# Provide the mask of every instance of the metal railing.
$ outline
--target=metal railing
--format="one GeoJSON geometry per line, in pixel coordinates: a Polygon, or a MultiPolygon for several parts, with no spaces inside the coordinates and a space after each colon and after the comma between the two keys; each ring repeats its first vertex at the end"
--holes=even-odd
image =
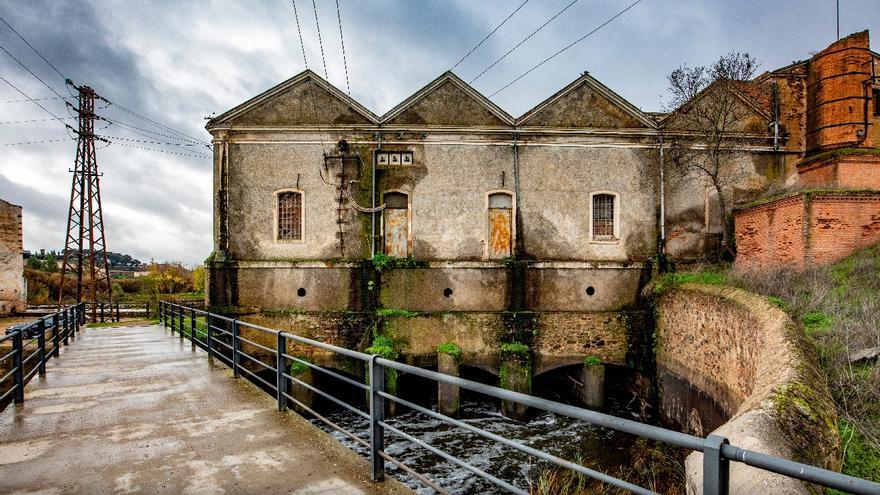
{"type": "Polygon", "coordinates": [[[293,403],[368,450],[371,464],[371,478],[376,481],[384,479],[386,460],[440,493],[449,493],[440,486],[387,453],[385,446],[386,432],[422,448],[512,493],[528,495],[526,491],[399,429],[385,420],[386,401],[390,401],[435,419],[555,465],[636,494],[651,494],[655,492],[575,463],[439,413],[396,396],[385,390],[385,370],[392,370],[455,386],[498,399],[510,401],[644,438],[703,453],[703,494],[728,494],[730,462],[736,462],[803,481],[855,494],[880,494],[880,484],[812,466],[730,445],[727,438],[713,434],[703,438],[556,402],[404,364],[197,309],[163,301],[159,309],[160,321],[183,339],[188,338],[194,346],[206,350],[209,358],[217,358],[232,369],[234,377],[244,376],[274,394],[279,412],[287,409],[289,403],[293,403]],[[368,441],[338,425],[287,393],[293,383],[302,387],[369,421],[368,441]],[[310,346],[362,362],[367,365],[368,383],[362,383],[288,353],[288,342],[310,346]],[[366,412],[288,373],[293,362],[369,393],[369,406],[366,412]],[[270,347],[241,336],[242,327],[271,336],[275,345],[270,347]],[[243,343],[266,352],[274,358],[271,365],[241,350],[243,343]],[[274,374],[273,384],[244,366],[242,358],[274,374]]]}
{"type": "MultiPolygon", "coordinates": [[[[6,330],[5,335],[0,336],[0,344],[11,340],[11,350],[0,356],[0,363],[4,364],[10,360],[12,364],[8,371],[0,379],[0,410],[6,406],[11,398],[14,403],[22,403],[24,399],[24,388],[37,372],[43,376],[46,372],[46,363],[53,357],[59,357],[61,347],[66,346],[73,340],[85,321],[85,302],[67,307],[31,322],[14,326],[6,330]]],[[[0,366],[0,369],[5,370],[7,366],[0,366]]],[[[8,347],[3,345],[0,349],[8,347]]]]}

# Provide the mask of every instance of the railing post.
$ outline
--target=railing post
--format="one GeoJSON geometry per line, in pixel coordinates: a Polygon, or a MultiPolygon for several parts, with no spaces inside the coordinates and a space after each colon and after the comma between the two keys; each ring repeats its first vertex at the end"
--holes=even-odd
{"type": "Polygon", "coordinates": [[[102,301],[99,305],[100,313],[100,321],[102,324],[105,320],[105,310],[104,312],[105,307],[105,303],[103,302],[102,301]]]}
{"type": "Polygon", "coordinates": [[[384,451],[384,429],[379,422],[384,420],[385,407],[384,402],[384,398],[379,395],[379,392],[384,391],[385,385],[384,368],[376,362],[377,356],[373,355],[369,361],[370,393],[370,447],[371,479],[374,481],[382,481],[384,478],[384,458],[380,455],[380,451],[384,451]]]}
{"type": "MultiPolygon", "coordinates": [[[[65,317],[64,325],[64,329],[62,333],[62,342],[66,347],[69,343],[69,335],[74,329],[79,319],[79,313],[74,309],[79,307],[79,305],[70,308],[73,318],[65,317]]],[[[59,342],[56,339],[56,354],[58,351],[57,347],[59,342]]]]}
{"type": "Polygon", "coordinates": [[[238,320],[233,320],[232,323],[232,353],[233,375],[235,378],[239,378],[239,372],[240,354],[239,350],[240,346],[239,333],[239,329],[238,320]]]}
{"type": "Polygon", "coordinates": [[[38,373],[45,376],[46,370],[45,362],[46,364],[45,334],[46,328],[44,319],[40,318],[37,324],[38,336],[37,334],[38,352],[38,373]]]}
{"type": "Polygon", "coordinates": [[[148,319],[149,319],[150,315],[150,304],[151,303],[147,302],[145,304],[145,318],[148,319]]]}
{"type": "Polygon", "coordinates": [[[116,321],[119,322],[120,320],[121,313],[120,312],[120,306],[118,302],[115,303],[116,317],[116,321]]]}
{"type": "Polygon", "coordinates": [[[287,410],[287,401],[284,393],[287,389],[287,380],[284,374],[286,367],[286,359],[284,355],[286,352],[286,338],[280,330],[277,334],[276,347],[276,381],[277,401],[278,411],[283,411],[287,410]]]}
{"type": "Polygon", "coordinates": [[[727,438],[713,434],[710,434],[705,440],[703,452],[703,495],[727,495],[729,488],[729,460],[723,457],[721,450],[722,445],[729,443],[727,438]]]}
{"type": "MultiPolygon", "coordinates": [[[[52,337],[53,347],[53,351],[51,354],[52,357],[59,357],[60,353],[60,324],[59,315],[57,312],[53,319],[52,337]]],[[[68,314],[68,307],[62,310],[64,324],[66,328],[69,317],[68,314]]]]}
{"type": "Polygon", "coordinates": [[[78,332],[80,331],[80,326],[86,324],[86,305],[85,301],[80,303],[78,323],[75,327],[75,331],[78,332]]]}
{"type": "Polygon", "coordinates": [[[178,311],[177,315],[178,323],[178,331],[180,340],[182,341],[184,337],[183,331],[184,325],[183,318],[184,320],[184,313],[183,306],[178,305],[178,311]]]}
{"type": "Polygon", "coordinates": [[[213,328],[212,330],[213,322],[213,317],[212,313],[206,313],[206,345],[209,359],[213,359],[213,347],[212,336],[213,328]]]}
{"type": "Polygon", "coordinates": [[[24,400],[24,385],[23,360],[23,350],[22,331],[20,330],[13,334],[12,340],[13,352],[12,360],[13,362],[13,384],[16,388],[13,395],[14,403],[22,403],[24,400]]]}
{"type": "Polygon", "coordinates": [[[190,334],[192,347],[195,348],[196,346],[196,328],[195,309],[191,307],[190,310],[190,334]]]}

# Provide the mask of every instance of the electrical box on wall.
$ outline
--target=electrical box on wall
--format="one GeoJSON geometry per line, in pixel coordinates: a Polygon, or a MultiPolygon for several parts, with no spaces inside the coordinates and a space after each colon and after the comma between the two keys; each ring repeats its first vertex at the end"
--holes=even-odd
{"type": "Polygon", "coordinates": [[[380,166],[413,166],[413,153],[409,151],[380,151],[376,153],[376,164],[380,166]]]}

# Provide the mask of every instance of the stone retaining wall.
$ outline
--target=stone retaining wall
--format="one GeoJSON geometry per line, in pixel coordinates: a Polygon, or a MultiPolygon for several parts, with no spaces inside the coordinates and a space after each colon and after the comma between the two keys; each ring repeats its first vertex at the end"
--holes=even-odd
{"type": "MultiPolygon", "coordinates": [[[[661,414],[679,424],[684,431],[704,436],[712,432],[726,437],[736,446],[831,469],[839,469],[840,452],[836,411],[825,381],[815,362],[815,356],[802,332],[788,316],[764,297],[731,287],[685,284],[665,292],[657,301],[656,352],[661,414]],[[706,414],[706,400],[715,401],[717,417],[706,414]],[[683,384],[694,390],[689,395],[682,392],[683,384]]],[[[768,493],[809,493],[808,487],[799,481],[731,462],[731,494],[768,493]]],[[[696,452],[687,457],[686,472],[689,493],[700,493],[702,486],[702,454],[696,452]]]]}

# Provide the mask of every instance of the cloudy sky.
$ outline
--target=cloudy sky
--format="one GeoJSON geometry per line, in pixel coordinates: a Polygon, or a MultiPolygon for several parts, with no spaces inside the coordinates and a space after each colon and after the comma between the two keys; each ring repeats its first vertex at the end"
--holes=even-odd
{"type": "MultiPolygon", "coordinates": [[[[177,260],[191,265],[202,261],[211,251],[211,168],[208,150],[177,132],[208,142],[204,116],[224,111],[305,69],[291,0],[241,1],[0,1],[0,15],[68,78],[93,87],[114,105],[99,104],[98,114],[113,120],[99,123],[99,133],[116,137],[113,144],[98,150],[108,248],[146,260],[177,260]],[[120,105],[175,130],[160,127],[124,111],[120,105]]],[[[733,50],[750,52],[763,62],[762,69],[772,69],[809,56],[835,40],[835,1],[723,1],[645,0],[591,36],[491,98],[512,115],[520,115],[586,70],[645,111],[659,110],[666,92],[666,75],[681,64],[709,64],[721,54],[733,50]]],[[[518,6],[523,0],[339,0],[352,96],[379,115],[451,67],[518,6]]],[[[74,146],[59,121],[28,101],[8,84],[0,80],[0,197],[24,207],[25,249],[63,248],[74,146]]],[[[472,84],[488,96],[556,51],[589,32],[631,4],[633,0],[579,0],[472,84]]],[[[468,82],[568,4],[572,0],[531,0],[454,71],[468,82]]],[[[329,80],[345,91],[346,86],[335,0],[316,0],[329,80]]],[[[840,30],[843,35],[866,29],[880,36],[880,3],[876,0],[841,0],[840,30]]],[[[0,44],[58,92],[68,96],[61,77],[0,22],[0,44]]],[[[312,0],[296,0],[308,66],[320,74],[324,73],[312,0]]],[[[56,95],[0,50],[0,75],[32,98],[52,98],[56,95]]],[[[60,98],[39,100],[48,110],[75,126],[60,98]]]]}

